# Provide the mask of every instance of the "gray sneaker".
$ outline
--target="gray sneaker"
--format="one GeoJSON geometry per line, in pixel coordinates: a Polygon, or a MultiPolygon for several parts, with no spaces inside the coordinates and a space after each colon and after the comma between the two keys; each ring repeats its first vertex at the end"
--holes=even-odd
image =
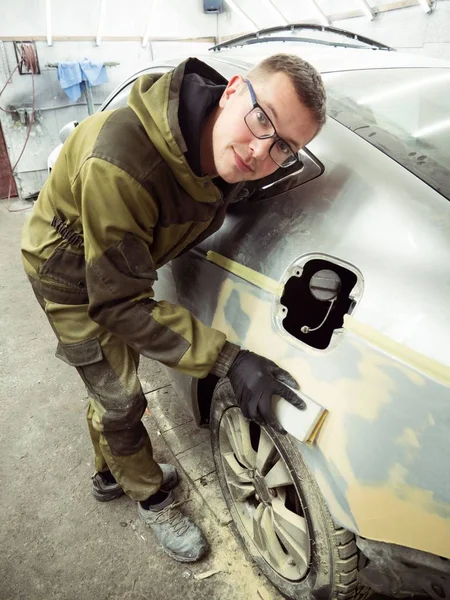
{"type": "MultiPolygon", "coordinates": [[[[109,482],[101,473],[97,472],[91,477],[92,481],[92,492],[95,499],[101,502],[106,502],[122,496],[124,492],[120,485],[116,482],[109,482]]],[[[162,491],[169,491],[175,487],[178,483],[178,474],[176,468],[169,464],[159,464],[163,474],[163,479],[161,487],[162,491]]]]}
{"type": "Polygon", "coordinates": [[[164,501],[157,505],[153,505],[150,509],[146,510],[138,502],[138,512],[140,517],[144,522],[153,532],[161,544],[164,551],[175,560],[182,562],[195,562],[202,558],[206,553],[208,545],[200,529],[186,516],[181,513],[179,508],[184,502],[175,502],[173,492],[170,492],[168,496],[164,501]]]}

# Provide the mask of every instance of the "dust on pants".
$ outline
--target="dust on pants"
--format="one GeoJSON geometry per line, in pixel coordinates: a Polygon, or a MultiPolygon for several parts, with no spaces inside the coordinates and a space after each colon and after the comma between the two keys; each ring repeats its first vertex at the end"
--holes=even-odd
{"type": "Polygon", "coordinates": [[[59,341],[55,356],[76,368],[86,386],[90,400],[87,413],[89,431],[95,454],[95,469],[100,472],[110,470],[126,494],[136,501],[142,501],[158,491],[162,482],[162,471],[153,458],[152,445],[146,429],[141,420],[147,405],[137,373],[140,355],[118,338],[91,320],[88,315],[88,304],[74,305],[58,304],[47,300],[35,292],[36,296],[48,319],[59,341]]]}

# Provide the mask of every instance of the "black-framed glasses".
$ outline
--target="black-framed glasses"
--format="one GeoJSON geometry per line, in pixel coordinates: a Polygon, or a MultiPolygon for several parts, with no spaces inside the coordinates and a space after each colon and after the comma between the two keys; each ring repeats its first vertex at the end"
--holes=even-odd
{"type": "Polygon", "coordinates": [[[269,154],[274,162],[280,167],[285,168],[289,167],[299,160],[297,153],[293,151],[287,142],[280,138],[276,131],[275,127],[263,108],[258,104],[254,90],[249,80],[244,79],[248,87],[250,94],[253,107],[251,111],[244,117],[245,122],[252,135],[259,139],[264,139],[275,138],[269,149],[269,154]]]}

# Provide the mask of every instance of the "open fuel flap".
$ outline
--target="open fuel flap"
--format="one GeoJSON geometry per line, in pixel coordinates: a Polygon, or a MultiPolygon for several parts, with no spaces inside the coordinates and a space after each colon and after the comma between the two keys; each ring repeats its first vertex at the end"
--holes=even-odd
{"type": "Polygon", "coordinates": [[[286,333],[313,348],[324,350],[334,345],[342,331],[344,315],[352,313],[362,294],[363,286],[363,276],[356,268],[333,257],[316,254],[302,257],[289,268],[283,279],[284,288],[277,302],[276,317],[277,325],[286,333]]]}

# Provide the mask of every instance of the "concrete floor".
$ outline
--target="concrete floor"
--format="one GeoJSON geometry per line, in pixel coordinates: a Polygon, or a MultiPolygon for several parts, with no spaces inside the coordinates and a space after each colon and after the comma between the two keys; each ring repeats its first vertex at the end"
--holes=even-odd
{"type": "MultiPolygon", "coordinates": [[[[228,517],[216,485],[206,432],[194,429],[189,415],[180,408],[170,383],[159,369],[149,361],[143,362],[141,376],[150,407],[155,406],[154,395],[158,396],[158,408],[144,419],[154,443],[156,459],[178,465],[182,478],[177,497],[191,498],[184,508],[203,529],[211,545],[210,555],[199,563],[187,565],[173,561],[155,544],[152,534],[137,518],[135,503],[125,497],[106,504],[97,503],[90,494],[90,476],[93,471],[92,454],[84,417],[87,404],[86,392],[75,370],[54,357],[56,345],[54,335],[34,297],[22,269],[19,250],[20,234],[27,212],[7,212],[7,201],[0,201],[0,307],[0,398],[0,503],[2,510],[0,529],[0,600],[131,600],[196,599],[277,600],[281,597],[248,562],[226,525],[228,517]],[[209,571],[219,572],[205,579],[195,578],[209,571]],[[194,482],[201,482],[202,499],[194,482]]],[[[15,210],[27,205],[16,201],[10,207],[15,210]]]]}

